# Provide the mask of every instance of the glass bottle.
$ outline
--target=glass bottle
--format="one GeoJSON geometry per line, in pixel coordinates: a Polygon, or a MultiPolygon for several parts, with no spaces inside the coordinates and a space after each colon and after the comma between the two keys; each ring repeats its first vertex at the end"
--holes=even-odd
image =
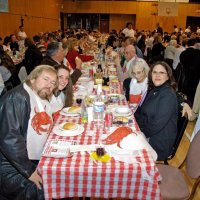
{"type": "Polygon", "coordinates": [[[83,123],[87,123],[88,121],[88,115],[85,103],[85,101],[82,101],[81,110],[81,122],[83,123]]]}

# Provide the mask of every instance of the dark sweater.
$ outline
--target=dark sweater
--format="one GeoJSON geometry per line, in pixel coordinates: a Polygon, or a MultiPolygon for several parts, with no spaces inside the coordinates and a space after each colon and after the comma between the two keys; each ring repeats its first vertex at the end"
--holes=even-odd
{"type": "Polygon", "coordinates": [[[154,148],[158,155],[158,160],[164,160],[168,157],[170,153],[176,137],[177,131],[177,115],[178,111],[177,102],[177,97],[175,92],[168,85],[164,84],[162,86],[156,87],[147,93],[147,95],[141,107],[138,108],[135,114],[136,120],[141,130],[146,136],[149,140],[150,145],[154,148]]]}

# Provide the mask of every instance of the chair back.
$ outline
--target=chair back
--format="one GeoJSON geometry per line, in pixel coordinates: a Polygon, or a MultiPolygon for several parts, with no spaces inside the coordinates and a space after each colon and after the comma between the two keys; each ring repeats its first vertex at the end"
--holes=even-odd
{"type": "Polygon", "coordinates": [[[181,115],[183,114],[180,111],[178,114],[177,128],[178,132],[177,130],[177,136],[175,142],[173,146],[174,149],[172,155],[174,156],[177,150],[183,136],[188,123],[188,121],[187,117],[181,115]]]}
{"type": "Polygon", "coordinates": [[[183,92],[184,83],[185,79],[185,71],[183,65],[179,62],[176,68],[175,73],[175,79],[177,83],[178,89],[178,91],[183,92]]]}
{"type": "Polygon", "coordinates": [[[27,72],[25,67],[23,66],[22,66],[19,71],[18,76],[22,84],[24,82],[27,76],[27,72]]]}
{"type": "Polygon", "coordinates": [[[191,143],[187,154],[186,163],[186,169],[187,173],[190,177],[195,179],[199,177],[200,175],[200,130],[199,130],[193,139],[191,143]]]}
{"type": "Polygon", "coordinates": [[[129,97],[130,87],[131,79],[133,78],[128,78],[124,80],[123,85],[123,89],[125,92],[125,96],[127,101],[129,101],[129,97]]]}
{"type": "MultiPolygon", "coordinates": [[[[175,155],[180,143],[182,138],[184,134],[184,132],[187,126],[188,120],[186,117],[182,117],[182,113],[180,112],[178,113],[177,128],[177,136],[174,143],[171,153],[168,159],[166,160],[168,160],[172,159],[175,155]]],[[[167,161],[164,162],[167,164],[167,161]]]]}

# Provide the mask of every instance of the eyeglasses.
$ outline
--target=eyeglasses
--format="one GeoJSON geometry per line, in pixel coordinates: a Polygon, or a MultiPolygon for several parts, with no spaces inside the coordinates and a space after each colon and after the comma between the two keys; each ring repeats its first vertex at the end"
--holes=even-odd
{"type": "Polygon", "coordinates": [[[51,86],[55,87],[56,85],[56,81],[51,80],[49,77],[43,76],[45,77],[42,77],[44,81],[50,83],[51,85],[51,86]]]}
{"type": "Polygon", "coordinates": [[[152,71],[152,74],[155,75],[163,76],[168,73],[166,72],[162,72],[152,71]]]}

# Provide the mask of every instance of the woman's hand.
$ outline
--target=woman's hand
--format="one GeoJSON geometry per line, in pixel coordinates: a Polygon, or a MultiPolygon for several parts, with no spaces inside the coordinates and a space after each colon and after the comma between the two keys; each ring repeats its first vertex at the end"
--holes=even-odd
{"type": "Polygon", "coordinates": [[[186,103],[184,103],[182,113],[182,117],[185,116],[187,116],[189,120],[190,120],[193,114],[191,107],[186,103]]]}
{"type": "Polygon", "coordinates": [[[81,69],[82,61],[79,57],[76,57],[75,59],[76,67],[77,69],[81,69]]]}
{"type": "Polygon", "coordinates": [[[120,59],[118,54],[114,56],[114,61],[117,66],[120,66],[120,59]]]}
{"type": "Polygon", "coordinates": [[[39,189],[43,188],[41,187],[42,183],[42,179],[40,175],[38,174],[37,169],[36,169],[29,178],[29,180],[35,183],[38,189],[39,189]]]}

